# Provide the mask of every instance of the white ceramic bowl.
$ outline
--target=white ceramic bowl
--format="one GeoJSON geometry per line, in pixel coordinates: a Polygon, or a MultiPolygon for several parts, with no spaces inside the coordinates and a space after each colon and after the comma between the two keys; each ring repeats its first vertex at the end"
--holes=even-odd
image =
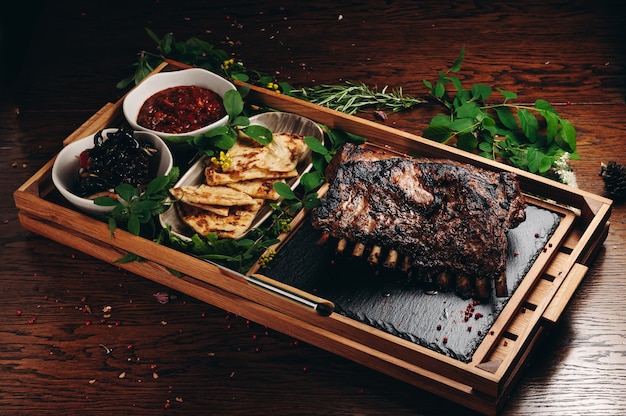
{"type": "MultiPolygon", "coordinates": [[[[94,139],[95,133],[91,135],[77,140],[64,147],[58,154],[54,162],[51,173],[53,183],[65,199],[84,212],[94,215],[104,214],[111,211],[113,207],[108,207],[96,205],[93,200],[77,196],[71,190],[79,171],[79,156],[83,150],[94,148],[94,139]]],[[[157,149],[160,156],[157,172],[157,176],[165,175],[169,173],[173,166],[173,157],[171,151],[163,140],[158,136],[149,132],[135,131],[134,136],[136,139],[150,143],[157,149]]],[[[117,128],[108,128],[103,130],[103,135],[110,131],[117,131],[117,128]]]]}
{"type": "Polygon", "coordinates": [[[180,134],[168,133],[153,130],[137,124],[137,118],[140,110],[145,101],[158,92],[170,88],[178,86],[188,86],[193,85],[209,89],[215,92],[222,97],[227,91],[236,89],[234,85],[229,81],[210,71],[199,68],[193,68],[167,72],[162,72],[154,74],[146,78],[128,93],[124,99],[123,104],[123,112],[127,121],[134,130],[142,130],[152,132],[167,140],[169,138],[173,141],[181,137],[198,136],[214,128],[226,125],[229,119],[228,115],[213,123],[196,130],[180,134]]]}

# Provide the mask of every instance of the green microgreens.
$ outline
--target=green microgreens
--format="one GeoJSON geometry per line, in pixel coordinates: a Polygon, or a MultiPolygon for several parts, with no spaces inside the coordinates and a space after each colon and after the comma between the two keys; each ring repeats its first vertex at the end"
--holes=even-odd
{"type": "Polygon", "coordinates": [[[94,199],[94,204],[101,206],[113,207],[112,211],[106,215],[112,238],[118,226],[122,226],[129,232],[135,235],[154,237],[160,228],[157,224],[157,216],[168,209],[170,204],[166,202],[169,189],[175,184],[179,176],[179,167],[173,167],[167,175],[157,176],[149,182],[144,190],[125,183],[115,187],[115,196],[102,196],[94,199]]]}
{"type": "Polygon", "coordinates": [[[319,205],[319,199],[316,191],[323,183],[324,179],[319,171],[312,171],[303,174],[300,179],[300,184],[304,193],[302,197],[298,197],[292,188],[284,182],[276,182],[273,187],[279,195],[284,199],[281,204],[272,203],[271,205],[274,210],[283,210],[290,215],[294,215],[302,209],[312,209],[319,205]]]}
{"type": "Polygon", "coordinates": [[[569,121],[561,117],[547,101],[539,99],[532,106],[512,104],[508,101],[517,98],[517,94],[513,92],[497,89],[503,99],[501,103],[491,104],[487,102],[493,91],[492,87],[482,84],[477,84],[465,90],[459,78],[449,74],[459,71],[464,57],[464,48],[458,58],[448,71],[439,73],[436,83],[424,80],[424,84],[429,90],[429,94],[447,109],[447,113],[436,115],[422,135],[427,138],[444,143],[452,144],[461,149],[479,154],[493,160],[500,160],[527,171],[545,176],[554,175],[563,160],[579,158],[576,152],[576,130],[569,121]]]}

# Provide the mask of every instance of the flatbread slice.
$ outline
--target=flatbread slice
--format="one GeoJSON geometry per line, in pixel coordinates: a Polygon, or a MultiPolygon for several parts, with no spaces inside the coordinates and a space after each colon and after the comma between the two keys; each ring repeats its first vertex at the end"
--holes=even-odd
{"type": "Polygon", "coordinates": [[[228,207],[233,206],[254,205],[255,201],[251,196],[241,191],[225,186],[210,186],[205,184],[194,186],[183,186],[170,189],[170,194],[175,198],[183,202],[207,205],[225,206],[228,207]]]}
{"type": "Polygon", "coordinates": [[[263,178],[290,178],[298,175],[297,168],[298,163],[304,156],[307,148],[302,135],[290,133],[274,133],[272,142],[267,145],[261,145],[253,140],[239,139],[228,152],[231,161],[225,169],[209,163],[205,168],[206,183],[210,185],[222,185],[240,181],[263,178]]]}
{"type": "Polygon", "coordinates": [[[266,200],[276,200],[279,198],[279,194],[274,189],[274,183],[279,181],[286,182],[281,179],[266,179],[262,178],[260,179],[255,179],[230,183],[227,186],[245,193],[254,198],[258,198],[266,200]]]}
{"type": "Polygon", "coordinates": [[[302,135],[291,133],[274,133],[272,141],[267,145],[262,145],[253,140],[247,139],[240,139],[235,144],[228,152],[231,162],[224,171],[243,171],[252,168],[256,168],[271,171],[290,171],[295,169],[304,152],[307,148],[302,135]]]}
{"type": "Polygon", "coordinates": [[[248,205],[240,207],[231,207],[231,213],[227,216],[221,216],[194,206],[181,202],[175,204],[178,213],[181,219],[197,233],[204,236],[212,232],[216,233],[219,238],[231,238],[235,239],[244,235],[250,227],[262,204],[258,202],[253,205],[248,205]]]}
{"type": "Polygon", "coordinates": [[[207,211],[211,212],[217,215],[224,216],[228,216],[230,213],[230,207],[226,206],[222,206],[203,204],[199,203],[185,202],[187,204],[201,209],[207,211]]]}
{"type": "Polygon", "coordinates": [[[211,167],[207,167],[205,170],[206,183],[212,186],[216,186],[227,185],[238,182],[257,179],[272,178],[286,179],[298,176],[298,173],[296,169],[285,172],[274,171],[256,168],[251,168],[245,171],[235,171],[226,173],[217,171],[211,167]]]}

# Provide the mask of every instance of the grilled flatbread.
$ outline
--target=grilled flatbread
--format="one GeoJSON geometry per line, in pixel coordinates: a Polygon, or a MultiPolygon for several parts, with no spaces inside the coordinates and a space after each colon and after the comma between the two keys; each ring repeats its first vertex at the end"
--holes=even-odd
{"type": "Polygon", "coordinates": [[[223,206],[227,207],[231,206],[254,205],[255,201],[252,197],[244,192],[225,186],[211,186],[204,184],[194,186],[190,185],[169,189],[173,197],[183,202],[197,204],[223,206]]]}
{"type": "Polygon", "coordinates": [[[210,185],[221,185],[246,180],[265,178],[289,178],[297,176],[297,165],[303,156],[307,148],[302,135],[289,133],[274,133],[272,142],[267,145],[261,145],[251,140],[239,139],[228,152],[231,162],[225,170],[210,164],[205,168],[206,183],[210,185]]]}
{"type": "Polygon", "coordinates": [[[192,206],[208,211],[217,215],[224,216],[228,216],[230,213],[230,207],[226,206],[211,205],[198,203],[188,202],[184,202],[188,205],[192,206]]]}
{"type": "Polygon", "coordinates": [[[255,179],[236,182],[227,184],[227,186],[245,193],[254,198],[258,198],[266,200],[275,200],[279,198],[279,194],[275,191],[273,186],[275,182],[280,181],[285,182],[281,179],[255,179]]]}
{"type": "Polygon", "coordinates": [[[286,179],[295,177],[299,174],[295,168],[293,171],[283,172],[273,171],[261,169],[253,168],[246,171],[238,171],[225,173],[221,172],[218,172],[210,167],[207,167],[205,171],[206,181],[209,184],[213,186],[226,185],[242,181],[267,178],[275,178],[286,179]]]}
{"type": "Polygon", "coordinates": [[[229,216],[222,216],[188,204],[181,202],[176,203],[176,208],[181,219],[197,233],[204,236],[212,232],[216,233],[219,238],[231,238],[235,239],[244,235],[251,225],[262,204],[259,200],[253,205],[249,205],[238,207],[231,207],[229,216]]]}

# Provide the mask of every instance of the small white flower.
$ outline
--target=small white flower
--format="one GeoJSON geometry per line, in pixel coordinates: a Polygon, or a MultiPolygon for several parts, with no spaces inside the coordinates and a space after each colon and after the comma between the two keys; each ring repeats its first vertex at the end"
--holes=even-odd
{"type": "Polygon", "coordinates": [[[574,187],[578,187],[578,186],[575,174],[569,165],[570,156],[570,152],[565,152],[554,162],[553,171],[558,177],[561,182],[567,185],[574,187]]]}
{"type": "Polygon", "coordinates": [[[570,171],[563,171],[560,176],[563,183],[573,187],[578,187],[578,186],[575,174],[573,171],[569,170],[570,171]]]}

